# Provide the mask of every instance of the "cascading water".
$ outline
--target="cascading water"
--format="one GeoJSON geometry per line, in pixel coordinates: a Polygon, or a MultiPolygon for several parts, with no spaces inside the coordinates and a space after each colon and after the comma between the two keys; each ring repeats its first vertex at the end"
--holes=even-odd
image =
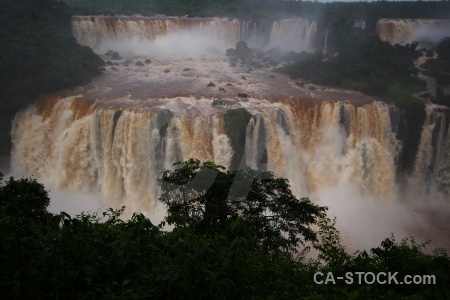
{"type": "Polygon", "coordinates": [[[413,42],[438,42],[443,38],[449,35],[450,29],[450,20],[416,19],[382,19],[377,22],[377,30],[382,41],[388,42],[391,44],[409,44],[413,42]]]}
{"type": "Polygon", "coordinates": [[[299,52],[303,51],[312,52],[316,49],[315,41],[317,30],[317,21],[304,19],[286,19],[284,20],[274,21],[272,27],[270,35],[269,48],[278,47],[286,51],[294,51],[299,52]]]}
{"type": "Polygon", "coordinates": [[[364,30],[366,29],[366,22],[363,20],[361,20],[357,19],[359,20],[354,20],[354,27],[357,28],[364,30]]]}
{"type": "Polygon", "coordinates": [[[429,195],[430,198],[447,198],[450,194],[450,135],[448,131],[450,122],[450,112],[448,107],[429,104],[426,109],[427,115],[425,122],[415,166],[415,171],[413,180],[416,193],[429,195]]]}
{"type": "MultiPolygon", "coordinates": [[[[220,41],[222,47],[234,47],[237,41],[241,40],[258,42],[259,38],[255,37],[257,25],[253,22],[213,18],[186,18],[164,17],[121,17],[99,16],[73,16],[72,21],[73,33],[79,42],[101,52],[105,51],[104,45],[115,41],[154,40],[160,37],[185,31],[198,31],[205,37],[220,41]]],[[[273,22],[270,34],[268,48],[278,47],[285,51],[311,52],[316,50],[315,40],[317,32],[317,21],[302,19],[287,19],[273,22]]]]}
{"type": "Polygon", "coordinates": [[[306,195],[322,188],[348,183],[356,185],[363,191],[381,196],[387,200],[395,198],[395,158],[400,149],[400,144],[391,129],[391,119],[389,107],[380,103],[358,107],[340,102],[324,102],[311,107],[304,107],[287,103],[264,103],[252,101],[237,103],[251,114],[250,120],[241,127],[245,134],[245,145],[233,145],[225,131],[224,121],[227,112],[243,108],[226,108],[222,106],[212,106],[212,100],[197,100],[189,98],[167,99],[152,108],[102,107],[95,103],[80,106],[78,97],[68,97],[54,102],[41,100],[37,108],[33,107],[18,115],[14,122],[13,140],[14,144],[12,163],[15,170],[47,179],[52,186],[74,190],[100,190],[105,197],[127,206],[132,211],[151,211],[156,203],[158,190],[157,180],[165,169],[170,169],[173,163],[194,157],[204,161],[213,161],[228,167],[241,146],[244,153],[245,164],[254,168],[266,168],[281,176],[289,179],[296,195],[306,195]]]}
{"type": "MultiPolygon", "coordinates": [[[[222,47],[233,47],[238,40],[250,41],[256,30],[256,24],[252,22],[214,18],[192,18],[158,17],[74,16],[71,21],[74,35],[81,44],[89,46],[94,49],[104,50],[101,46],[107,42],[121,40],[148,40],[152,41],[160,37],[183,31],[197,31],[206,37],[220,41],[222,47]]],[[[382,19],[377,22],[377,29],[381,40],[394,44],[405,44],[417,41],[422,42],[432,41],[437,42],[450,33],[450,20],[416,19],[382,19]]],[[[286,51],[300,51],[312,52],[316,50],[317,21],[305,19],[286,19],[273,22],[271,29],[268,48],[279,47],[286,51]]],[[[364,21],[356,20],[355,27],[365,29],[364,21]]]]}
{"type": "Polygon", "coordinates": [[[327,52],[328,48],[327,50],[328,46],[328,36],[329,28],[329,24],[328,24],[326,29],[325,38],[323,51],[323,55],[327,55],[328,54],[327,52]]]}
{"type": "Polygon", "coordinates": [[[98,49],[104,43],[110,41],[123,41],[136,39],[140,41],[145,40],[151,41],[163,36],[183,31],[196,31],[208,38],[212,38],[221,42],[223,47],[234,47],[237,41],[242,40],[248,40],[251,35],[254,26],[254,22],[249,22],[216,18],[187,18],[165,17],[116,17],[94,16],[73,16],[72,21],[73,34],[80,44],[89,46],[94,49],[98,49]]]}
{"type": "MultiPolygon", "coordinates": [[[[200,46],[233,46],[236,41],[250,36],[254,23],[212,19],[125,17],[73,17],[73,32],[78,40],[102,53],[108,49],[110,40],[114,40],[124,49],[137,45],[145,49],[144,56],[152,58],[150,63],[137,63],[144,59],[137,54],[110,62],[102,74],[91,83],[72,90],[43,96],[32,106],[17,115],[13,124],[12,168],[17,175],[35,176],[49,187],[75,191],[98,191],[107,201],[107,206],[126,206],[128,214],[136,211],[152,213],[157,210],[158,180],[164,170],[173,168],[173,163],[191,158],[215,162],[229,169],[245,166],[274,172],[276,176],[288,178],[295,196],[310,196],[313,201],[331,207],[330,212],[335,213],[348,234],[366,246],[373,246],[372,241],[384,238],[393,231],[391,218],[403,224],[410,221],[404,216],[405,208],[398,206],[404,193],[398,185],[396,171],[403,143],[397,138],[401,112],[393,106],[381,103],[360,93],[335,89],[304,83],[300,85],[283,75],[273,76],[271,65],[249,72],[244,68],[230,66],[224,54],[195,50],[187,55],[175,55],[165,50],[180,49],[184,51],[193,44],[200,46]],[[365,230],[377,228],[379,235],[366,237],[365,230]],[[163,55],[152,51],[155,43],[159,45],[163,55]],[[366,225],[354,226],[357,218],[366,225]],[[243,92],[247,98],[235,97],[243,92]],[[171,40],[166,38],[182,31],[171,40]]],[[[448,197],[450,183],[449,124],[448,109],[430,105],[421,139],[413,176],[414,196],[448,197]]],[[[317,22],[299,19],[274,21],[270,35],[270,46],[282,45],[296,51],[314,51],[317,22]]]]}

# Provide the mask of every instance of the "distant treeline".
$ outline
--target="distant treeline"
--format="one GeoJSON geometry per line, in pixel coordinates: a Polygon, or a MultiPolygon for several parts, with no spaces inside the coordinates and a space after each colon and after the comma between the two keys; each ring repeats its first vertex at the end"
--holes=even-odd
{"type": "Polygon", "coordinates": [[[187,15],[191,17],[224,16],[250,19],[259,18],[279,18],[295,16],[312,18],[331,21],[338,19],[350,18],[355,19],[364,19],[368,21],[374,21],[380,18],[450,18],[450,2],[446,1],[435,2],[425,1],[396,2],[384,1],[373,2],[325,3],[302,1],[265,0],[207,0],[203,1],[193,0],[107,0],[66,0],[67,4],[78,14],[138,14],[147,15],[162,14],[178,16],[187,15]]]}
{"type": "MultiPolygon", "coordinates": [[[[90,80],[97,72],[103,61],[88,48],[80,46],[72,36],[70,20],[72,14],[136,14],[149,15],[160,14],[199,17],[224,16],[259,21],[296,16],[320,20],[322,33],[328,25],[333,33],[330,38],[330,46],[339,49],[340,56],[326,64],[320,60],[306,61],[289,66],[284,72],[323,84],[340,86],[355,89],[384,98],[395,99],[394,103],[403,108],[401,102],[411,108],[408,90],[395,88],[401,85],[416,85],[411,79],[410,74],[414,72],[410,58],[404,59],[410,53],[381,43],[376,37],[370,37],[353,29],[353,21],[360,19],[366,22],[367,34],[373,32],[377,20],[381,18],[450,18],[450,2],[387,2],[325,3],[297,1],[265,0],[208,0],[204,1],[188,0],[65,0],[19,0],[15,1],[1,0],[0,5],[0,119],[0,158],[9,155],[11,148],[11,121],[17,111],[32,102],[38,94],[76,86],[90,80]]],[[[448,63],[442,65],[442,60],[435,60],[429,64],[429,74],[444,82],[448,80],[448,63]]],[[[420,133],[423,116],[423,104],[416,101],[410,117],[415,123],[415,136],[420,133]]],[[[448,100],[439,89],[436,101],[447,104],[448,100]]],[[[411,162],[415,151],[411,151],[411,162]]],[[[405,128],[412,128],[408,123],[405,128]]]]}
{"type": "Polygon", "coordinates": [[[72,35],[71,28],[71,13],[64,1],[50,0],[15,0],[15,1],[0,1],[0,89],[0,158],[9,155],[11,144],[11,121],[17,111],[32,102],[40,93],[54,91],[78,85],[91,79],[98,71],[103,62],[90,48],[80,46],[72,35]]]}

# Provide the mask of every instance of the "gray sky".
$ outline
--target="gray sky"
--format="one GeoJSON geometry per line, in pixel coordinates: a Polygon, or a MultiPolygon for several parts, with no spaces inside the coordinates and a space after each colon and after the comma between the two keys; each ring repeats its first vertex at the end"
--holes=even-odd
{"type": "MultiPolygon", "coordinates": [[[[330,2],[374,2],[378,0],[318,0],[318,2],[323,2],[321,3],[330,2]]],[[[418,2],[422,0],[396,0],[390,1],[392,0],[388,0],[386,1],[393,2],[418,2]]],[[[431,1],[438,2],[438,0],[423,0],[423,2],[431,1]]],[[[309,0],[311,1],[313,0],[309,0]]]]}

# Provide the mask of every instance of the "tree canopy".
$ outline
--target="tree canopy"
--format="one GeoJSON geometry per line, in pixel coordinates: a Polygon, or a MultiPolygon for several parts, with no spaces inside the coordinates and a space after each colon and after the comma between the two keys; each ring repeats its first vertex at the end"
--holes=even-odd
{"type": "Polygon", "coordinates": [[[381,18],[446,18],[450,5],[447,1],[403,1],[349,2],[345,3],[339,2],[323,3],[316,1],[256,0],[208,0],[204,1],[186,0],[168,0],[164,1],[152,0],[109,0],[107,4],[102,0],[67,0],[68,5],[78,14],[140,14],[145,15],[162,14],[180,16],[188,15],[192,17],[214,17],[219,16],[236,17],[249,19],[290,17],[295,16],[322,19],[326,22],[331,22],[335,20],[344,18],[351,19],[365,19],[374,26],[374,22],[381,18]]]}
{"type": "Polygon", "coordinates": [[[160,199],[168,208],[168,222],[177,226],[188,227],[196,233],[212,235],[222,232],[232,233],[232,224],[238,220],[245,223],[252,230],[255,241],[267,251],[282,249],[289,251],[294,251],[306,241],[316,241],[316,235],[310,226],[316,223],[316,218],[324,216],[326,209],[315,205],[307,198],[297,199],[292,193],[287,179],[274,177],[273,173],[268,171],[258,171],[247,168],[236,171],[224,171],[224,167],[208,162],[202,164],[197,160],[192,160],[180,163],[181,167],[173,171],[165,171],[160,182],[162,193],[160,199]]]}
{"type": "Polygon", "coordinates": [[[22,218],[30,218],[37,222],[46,222],[50,215],[47,211],[47,208],[50,203],[50,199],[47,192],[42,184],[38,183],[36,179],[23,178],[16,180],[13,176],[7,182],[2,182],[3,178],[2,174],[0,174],[0,207],[4,207],[6,215],[22,218]]]}
{"type": "Polygon", "coordinates": [[[57,0],[19,0],[15,1],[0,1],[0,111],[2,115],[0,119],[0,156],[9,155],[11,142],[11,121],[17,111],[31,103],[41,93],[54,91],[72,87],[89,81],[95,75],[99,73],[99,68],[105,63],[88,47],[84,47],[78,44],[71,31],[71,14],[65,2],[57,0]]]}
{"type": "Polygon", "coordinates": [[[397,242],[393,237],[385,239],[379,247],[350,254],[342,244],[334,223],[323,214],[323,208],[314,206],[305,199],[295,199],[299,203],[291,205],[294,200],[284,180],[265,172],[243,170],[242,174],[225,171],[218,165],[190,160],[180,164],[178,169],[166,172],[161,181],[165,202],[168,206],[168,219],[174,226],[171,231],[162,231],[163,223],[156,226],[142,214],[135,214],[125,221],[122,214],[124,208],[117,210],[109,209],[102,213],[83,213],[74,217],[64,213],[54,215],[47,212],[48,196],[44,187],[33,179],[10,179],[0,183],[0,299],[275,299],[390,299],[394,298],[443,299],[450,297],[448,292],[450,260],[443,248],[427,255],[424,251],[426,244],[418,244],[414,240],[397,242]],[[356,275],[351,285],[339,279],[333,284],[315,284],[314,279],[317,273],[345,276],[349,272],[390,272],[398,272],[397,280],[401,281],[405,275],[435,275],[437,284],[402,285],[398,284],[359,284],[356,275]],[[286,232],[308,224],[315,227],[315,237],[302,238],[316,240],[313,244],[319,257],[306,260],[304,251],[294,256],[286,247],[292,244],[289,235],[271,234],[281,230],[286,232]],[[280,218],[290,222],[286,230],[273,223],[265,223],[264,207],[279,214],[280,218]],[[320,217],[312,224],[308,218],[313,216],[312,211],[320,217]],[[245,205],[242,200],[246,193],[251,201],[245,205]],[[39,217],[43,211],[47,213],[44,223],[39,217]],[[307,209],[302,212],[285,210],[289,209],[307,209]],[[237,182],[238,188],[233,188],[233,182],[237,182]],[[307,216],[304,221],[297,216],[307,216]]]}

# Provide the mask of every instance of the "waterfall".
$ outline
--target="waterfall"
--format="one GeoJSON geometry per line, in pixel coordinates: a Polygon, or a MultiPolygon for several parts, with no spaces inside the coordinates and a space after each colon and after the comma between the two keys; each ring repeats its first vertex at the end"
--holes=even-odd
{"type": "Polygon", "coordinates": [[[323,51],[323,55],[327,55],[328,38],[328,36],[329,25],[328,23],[326,30],[324,45],[323,51]]]}
{"type": "Polygon", "coordinates": [[[450,120],[450,112],[448,107],[429,104],[426,109],[427,114],[420,142],[415,165],[415,171],[413,179],[414,187],[416,193],[428,195],[433,198],[438,198],[443,196],[447,197],[450,193],[450,135],[448,132],[450,120]]]}
{"type": "Polygon", "coordinates": [[[382,196],[387,201],[391,201],[396,195],[395,172],[395,158],[402,147],[392,131],[391,111],[389,106],[379,103],[357,106],[341,102],[322,102],[312,107],[302,106],[297,103],[264,103],[251,101],[239,103],[251,115],[244,127],[245,137],[240,145],[232,142],[233,137],[226,133],[224,115],[243,108],[212,106],[212,100],[204,99],[181,98],[159,100],[160,104],[149,107],[117,107],[117,101],[110,107],[96,103],[87,103],[77,96],[63,98],[45,98],[18,115],[14,119],[12,164],[15,171],[45,179],[50,186],[78,191],[99,191],[113,204],[126,206],[132,211],[152,211],[156,204],[159,190],[157,180],[165,169],[171,169],[173,163],[191,158],[216,162],[228,168],[239,150],[244,164],[254,168],[271,170],[278,176],[288,178],[295,193],[299,196],[305,196],[323,188],[333,187],[348,183],[359,187],[361,192],[382,196]]]}
{"type": "MultiPolygon", "coordinates": [[[[229,170],[247,166],[255,169],[272,171],[276,177],[287,178],[295,197],[310,197],[313,202],[329,207],[330,216],[337,215],[349,239],[365,240],[368,245],[396,230],[397,223],[409,226],[417,221],[415,211],[411,223],[407,211],[415,209],[411,199],[424,198],[448,200],[450,189],[450,165],[449,108],[429,104],[412,177],[404,181],[398,173],[403,147],[400,137],[402,126],[402,112],[394,106],[376,101],[359,93],[311,85],[303,87],[282,74],[273,75],[270,68],[255,68],[251,72],[239,67],[230,67],[225,56],[187,50],[190,46],[233,47],[238,40],[255,40],[255,23],[235,20],[204,18],[75,16],[72,20],[74,37],[103,55],[109,49],[119,52],[125,60],[110,61],[101,74],[90,83],[71,90],[41,96],[34,104],[17,114],[13,122],[11,167],[14,175],[35,177],[51,190],[85,195],[93,192],[96,198],[103,198],[106,207],[126,207],[125,216],[138,211],[155,216],[161,208],[157,200],[160,193],[158,182],[165,170],[174,168],[173,163],[194,158],[203,161],[213,161],[229,170]],[[126,55],[136,44],[144,51],[126,55]],[[111,40],[119,43],[122,51],[111,47],[111,40]],[[143,64],[144,58],[151,58],[150,63],[143,64]],[[171,50],[180,50],[176,53],[166,53],[171,50]],[[201,53],[199,58],[191,53],[201,53]],[[217,85],[209,88],[209,82],[217,85]]],[[[316,45],[317,21],[301,19],[289,19],[274,22],[266,28],[270,38],[267,46],[289,51],[322,51],[327,55],[331,34],[327,25],[323,50],[316,45]]],[[[423,21],[381,20],[378,24],[380,36],[392,43],[414,40],[415,25],[423,21]]]]}
{"type": "Polygon", "coordinates": [[[142,17],[110,16],[74,16],[72,19],[72,26],[73,34],[80,44],[96,49],[102,44],[108,41],[113,40],[125,41],[135,39],[141,41],[145,40],[152,41],[160,37],[179,32],[194,31],[205,37],[220,41],[223,47],[234,47],[237,41],[242,40],[247,40],[251,34],[255,23],[243,21],[214,18],[190,18],[168,17],[142,17]]]}
{"type": "MultiPolygon", "coordinates": [[[[194,31],[205,37],[221,43],[221,47],[234,47],[238,40],[250,41],[256,30],[255,22],[233,20],[217,18],[200,18],[117,16],[73,16],[72,21],[72,28],[75,38],[83,45],[96,49],[107,41],[123,41],[136,40],[141,41],[145,40],[152,41],[160,37],[179,32],[194,31]]],[[[382,19],[377,22],[377,29],[381,40],[394,44],[405,44],[420,41],[424,42],[431,41],[437,42],[450,33],[450,20],[416,19],[382,19]]],[[[299,52],[303,51],[312,52],[316,50],[317,21],[305,19],[285,19],[272,22],[268,47],[271,48],[278,47],[286,51],[294,51],[299,52]]],[[[364,21],[356,20],[354,27],[365,29],[364,21]]],[[[327,44],[327,36],[324,43],[327,44]]]]}
{"type": "MultiPolygon", "coordinates": [[[[217,18],[195,18],[159,17],[93,16],[73,16],[72,21],[73,34],[80,44],[88,46],[96,50],[103,44],[112,41],[152,41],[160,37],[175,33],[193,31],[197,32],[204,37],[220,42],[222,47],[234,47],[237,41],[242,40],[246,41],[259,40],[255,35],[257,25],[253,22],[223,19],[217,18]]],[[[312,52],[316,50],[315,40],[317,31],[317,21],[304,19],[286,19],[272,22],[268,47],[277,47],[283,50],[299,52],[303,51],[312,52]]]]}
{"type": "Polygon", "coordinates": [[[382,41],[388,42],[391,44],[409,44],[413,42],[438,42],[443,38],[449,35],[450,29],[450,20],[419,19],[382,19],[377,22],[377,30],[382,41]]]}
{"type": "Polygon", "coordinates": [[[357,28],[364,30],[366,29],[366,22],[363,20],[357,19],[359,20],[354,20],[354,27],[357,28]]]}
{"type": "Polygon", "coordinates": [[[301,52],[301,51],[312,52],[315,50],[315,40],[317,29],[317,21],[313,20],[299,19],[286,19],[273,22],[270,35],[269,48],[277,47],[283,50],[301,52]]]}

